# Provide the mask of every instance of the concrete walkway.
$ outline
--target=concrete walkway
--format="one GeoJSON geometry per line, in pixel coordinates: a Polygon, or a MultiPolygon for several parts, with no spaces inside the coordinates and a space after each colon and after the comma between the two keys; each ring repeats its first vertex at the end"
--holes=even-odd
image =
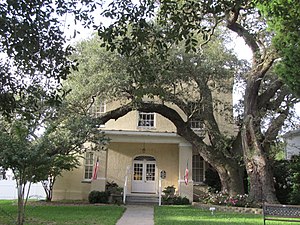
{"type": "Polygon", "coordinates": [[[126,208],[126,210],[122,217],[119,220],[116,225],[154,225],[154,208],[153,206],[141,205],[127,205],[126,208]]]}

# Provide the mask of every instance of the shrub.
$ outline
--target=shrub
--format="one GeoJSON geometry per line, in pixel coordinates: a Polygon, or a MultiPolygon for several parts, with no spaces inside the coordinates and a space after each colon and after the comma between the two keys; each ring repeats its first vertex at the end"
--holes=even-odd
{"type": "Polygon", "coordinates": [[[169,197],[171,197],[175,195],[175,188],[173,184],[172,186],[168,186],[162,191],[164,194],[164,196],[169,197]]]}
{"type": "Polygon", "coordinates": [[[165,205],[186,205],[190,204],[190,202],[188,198],[175,195],[175,188],[173,184],[172,186],[168,186],[163,190],[164,196],[162,198],[162,204],[165,205]]]}
{"type": "Polygon", "coordinates": [[[218,193],[210,193],[203,201],[204,203],[208,203],[218,205],[234,206],[239,207],[245,207],[249,206],[248,199],[248,195],[246,194],[242,195],[230,196],[229,194],[220,192],[216,192],[218,193]]]}
{"type": "Polygon", "coordinates": [[[290,203],[293,204],[300,204],[300,155],[296,156],[296,155],[292,157],[291,164],[290,163],[291,176],[292,190],[290,194],[290,203]]]}
{"type": "Polygon", "coordinates": [[[119,185],[113,181],[111,182],[107,182],[106,185],[105,189],[107,193],[108,191],[109,195],[114,194],[122,194],[123,190],[123,188],[121,187],[119,187],[119,185]]]}
{"type": "Polygon", "coordinates": [[[90,192],[88,197],[89,203],[93,204],[96,203],[106,203],[104,204],[108,203],[108,201],[109,193],[105,191],[102,191],[102,192],[94,190],[90,192]]]}
{"type": "Polygon", "coordinates": [[[278,160],[280,161],[275,161],[274,166],[274,174],[275,186],[276,196],[278,200],[281,204],[288,204],[289,202],[290,194],[292,190],[291,176],[290,175],[291,172],[289,168],[289,161],[285,160],[278,160]]]}

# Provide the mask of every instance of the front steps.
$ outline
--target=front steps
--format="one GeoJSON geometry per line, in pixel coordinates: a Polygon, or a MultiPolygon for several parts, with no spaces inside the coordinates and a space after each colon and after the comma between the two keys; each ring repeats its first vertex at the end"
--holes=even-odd
{"type": "Polygon", "coordinates": [[[138,204],[139,205],[158,205],[159,203],[159,199],[158,195],[152,194],[131,194],[126,196],[126,204],[134,205],[138,204]]]}

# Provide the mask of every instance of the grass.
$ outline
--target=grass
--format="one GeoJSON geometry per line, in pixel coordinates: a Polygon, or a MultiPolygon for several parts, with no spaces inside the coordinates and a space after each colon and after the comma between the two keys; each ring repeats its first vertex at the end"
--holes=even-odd
{"type": "MultiPolygon", "coordinates": [[[[103,205],[99,206],[89,205],[60,205],[38,204],[29,204],[26,209],[26,225],[83,225],[115,225],[117,221],[122,215],[125,209],[124,207],[112,205],[103,205]]],[[[0,225],[7,225],[14,224],[17,217],[17,207],[16,202],[10,201],[6,201],[0,200],[0,225]]]]}
{"type": "MultiPolygon", "coordinates": [[[[28,205],[26,211],[26,225],[115,225],[117,221],[122,215],[125,209],[125,207],[113,205],[105,205],[97,206],[89,205],[71,204],[62,202],[59,204],[40,204],[33,202],[28,205]]],[[[203,210],[190,206],[158,206],[154,209],[155,214],[154,215],[155,225],[193,225],[197,224],[206,225],[256,225],[263,224],[262,215],[222,212],[216,211],[213,216],[209,210],[203,210]]],[[[0,225],[13,225],[17,216],[17,208],[16,201],[6,200],[0,200],[0,225]]],[[[294,225],[298,223],[287,222],[267,221],[266,225],[294,225]]]]}
{"type": "MultiPolygon", "coordinates": [[[[161,207],[155,207],[155,225],[193,225],[197,224],[206,225],[256,225],[263,224],[263,220],[261,215],[249,214],[236,213],[224,212],[214,212],[213,216],[209,210],[205,211],[191,206],[163,206],[161,207]]],[[[266,225],[295,225],[295,222],[286,222],[270,221],[266,221],[266,225]]]]}

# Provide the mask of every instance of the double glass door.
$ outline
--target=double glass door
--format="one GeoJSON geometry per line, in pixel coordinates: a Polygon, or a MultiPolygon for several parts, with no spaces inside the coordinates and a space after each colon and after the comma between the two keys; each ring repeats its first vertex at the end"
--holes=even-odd
{"type": "Polygon", "coordinates": [[[156,193],[156,181],[155,183],[156,177],[156,163],[153,157],[147,158],[146,157],[142,159],[139,158],[134,160],[133,165],[133,173],[132,188],[132,192],[147,193],[156,193]]]}

